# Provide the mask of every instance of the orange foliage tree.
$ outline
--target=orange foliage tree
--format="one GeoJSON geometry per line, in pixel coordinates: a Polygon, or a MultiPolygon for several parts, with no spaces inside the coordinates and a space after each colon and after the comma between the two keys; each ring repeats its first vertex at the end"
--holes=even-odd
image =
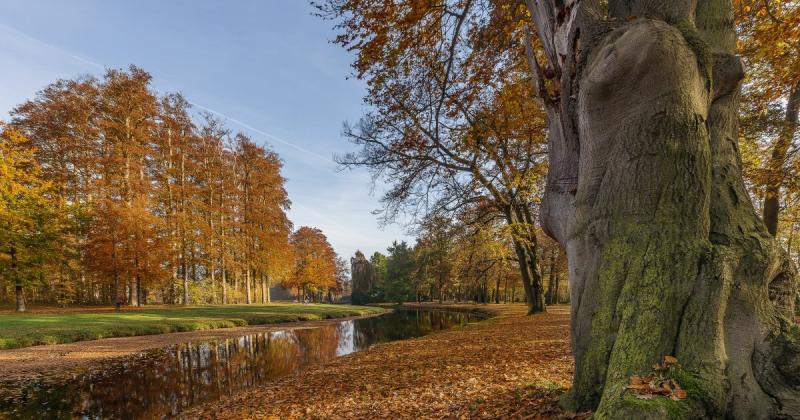
{"type": "MultiPolygon", "coordinates": [[[[13,111],[11,125],[29,140],[44,181],[51,185],[54,198],[64,203],[68,215],[59,253],[66,282],[49,281],[26,284],[43,301],[53,301],[55,292],[42,285],[67,284],[77,302],[140,305],[150,300],[171,303],[221,303],[238,302],[269,301],[268,287],[273,279],[285,279],[294,266],[293,251],[288,237],[293,227],[285,214],[290,204],[285,188],[280,157],[241,134],[233,136],[223,123],[212,116],[195,114],[189,102],[181,94],[156,95],[151,86],[151,75],[133,65],[128,70],[108,70],[101,79],[90,77],[56,81],[13,111]]],[[[45,271],[44,276],[57,276],[45,271]]]]}
{"type": "Polygon", "coordinates": [[[283,282],[284,288],[297,290],[298,299],[309,297],[316,302],[321,300],[326,292],[337,287],[338,272],[337,255],[320,229],[303,226],[292,234],[291,239],[295,252],[295,263],[293,273],[283,282]]]}

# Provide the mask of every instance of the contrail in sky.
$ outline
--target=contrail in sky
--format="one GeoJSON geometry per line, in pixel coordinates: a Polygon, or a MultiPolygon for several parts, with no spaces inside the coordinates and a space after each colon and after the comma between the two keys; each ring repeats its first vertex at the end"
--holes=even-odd
{"type": "Polygon", "coordinates": [[[104,66],[98,63],[73,53],[67,50],[41,40],[32,36],[13,27],[0,23],[0,27],[9,32],[11,32],[18,36],[40,44],[61,54],[99,69],[104,69],[104,66]]]}
{"type": "Polygon", "coordinates": [[[239,120],[199,104],[195,102],[189,101],[190,104],[196,107],[221,117],[240,126],[278,142],[286,145],[304,153],[329,162],[332,160],[322,155],[304,148],[274,135],[261,130],[239,120]]]}
{"type": "MultiPolygon", "coordinates": [[[[220,112],[192,101],[188,102],[195,107],[216,115],[244,128],[268,138],[274,141],[290,147],[305,154],[330,163],[331,159],[320,154],[297,145],[291,142],[257,128],[249,124],[220,112]]],[[[24,32],[10,26],[0,23],[0,28],[19,36],[35,42],[61,54],[104,71],[106,67],[94,61],[72,52],[34,37],[24,32]]]]}

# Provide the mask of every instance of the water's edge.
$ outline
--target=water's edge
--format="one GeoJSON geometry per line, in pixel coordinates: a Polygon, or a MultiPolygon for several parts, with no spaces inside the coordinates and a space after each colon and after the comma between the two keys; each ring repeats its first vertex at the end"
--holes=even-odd
{"type": "Polygon", "coordinates": [[[187,408],[201,403],[213,401],[247,388],[266,383],[316,364],[368,348],[374,344],[411,338],[485,319],[487,314],[448,309],[428,308],[392,307],[390,312],[349,319],[336,319],[325,325],[311,326],[299,325],[277,329],[264,325],[265,331],[207,341],[196,340],[140,352],[136,354],[103,361],[102,365],[90,368],[84,373],[69,378],[36,380],[29,383],[0,383],[0,418],[4,415],[14,418],[67,417],[99,418],[164,417],[176,415],[187,408]]]}

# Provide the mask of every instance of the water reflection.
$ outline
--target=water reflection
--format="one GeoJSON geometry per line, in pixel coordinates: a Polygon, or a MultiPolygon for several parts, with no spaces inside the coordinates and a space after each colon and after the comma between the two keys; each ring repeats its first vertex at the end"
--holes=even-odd
{"type": "Polygon", "coordinates": [[[29,385],[3,384],[0,390],[0,414],[16,418],[70,417],[97,418],[156,418],[174,415],[197,403],[214,400],[243,389],[268,382],[310,365],[361,350],[378,343],[421,336],[434,331],[477,320],[474,314],[424,310],[402,310],[376,317],[345,321],[321,327],[254,334],[226,340],[180,345],[144,352],[135,356],[111,360],[104,366],[62,383],[29,385]]]}

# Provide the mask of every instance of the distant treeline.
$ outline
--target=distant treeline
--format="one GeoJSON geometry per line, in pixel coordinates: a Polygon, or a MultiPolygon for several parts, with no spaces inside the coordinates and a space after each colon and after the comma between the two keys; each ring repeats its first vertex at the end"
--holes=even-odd
{"type": "MultiPolygon", "coordinates": [[[[352,302],[358,304],[384,302],[425,301],[472,301],[482,303],[524,302],[526,298],[512,243],[503,232],[502,225],[476,227],[441,219],[423,226],[413,247],[404,242],[395,242],[388,248],[386,254],[376,252],[368,258],[360,250],[351,258],[352,302]]],[[[569,303],[569,295],[565,255],[555,242],[546,239],[538,248],[539,257],[542,262],[542,276],[545,280],[545,298],[547,304],[569,303]]]]}

